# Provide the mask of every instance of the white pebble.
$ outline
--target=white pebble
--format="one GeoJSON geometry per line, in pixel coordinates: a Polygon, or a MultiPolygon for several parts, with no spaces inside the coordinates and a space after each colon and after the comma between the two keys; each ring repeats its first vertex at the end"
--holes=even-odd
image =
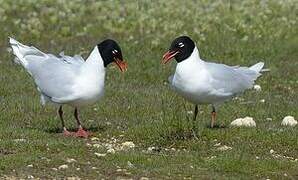
{"type": "Polygon", "coordinates": [[[193,111],[187,111],[187,114],[193,114],[193,111]]]}
{"type": "Polygon", "coordinates": [[[274,150],[272,148],[269,152],[271,153],[269,154],[273,154],[274,152],[274,150]]]}
{"type": "Polygon", "coordinates": [[[77,162],[75,159],[71,158],[67,158],[66,162],[68,163],[72,163],[77,162]]]}
{"type": "Polygon", "coordinates": [[[112,148],[111,148],[107,150],[107,153],[114,154],[115,154],[115,150],[112,148]]]}
{"type": "Polygon", "coordinates": [[[134,165],[129,161],[128,160],[127,165],[129,168],[134,168],[134,165]]]}
{"type": "Polygon", "coordinates": [[[121,149],[123,150],[127,150],[132,149],[136,146],[135,145],[133,142],[129,141],[122,143],[121,149]]]}
{"type": "Polygon", "coordinates": [[[27,167],[31,167],[30,168],[34,166],[32,164],[28,164],[30,165],[27,165],[27,167]]]}
{"type": "Polygon", "coordinates": [[[249,127],[256,127],[256,124],[252,117],[247,117],[243,118],[238,118],[235,120],[231,122],[231,126],[235,126],[240,127],[240,126],[249,127]]]}
{"type": "Polygon", "coordinates": [[[30,179],[34,179],[34,176],[30,175],[28,175],[27,178],[30,179]]]}
{"type": "Polygon", "coordinates": [[[99,138],[95,137],[93,137],[92,136],[91,141],[99,141],[99,138]]]}
{"type": "Polygon", "coordinates": [[[222,151],[231,150],[233,148],[225,145],[224,146],[218,147],[217,150],[222,151]]]}
{"type": "Polygon", "coordinates": [[[26,142],[26,139],[15,139],[12,141],[17,142],[26,142]]]}
{"type": "Polygon", "coordinates": [[[149,180],[149,178],[147,177],[141,177],[140,180],[149,180]]]}
{"type": "Polygon", "coordinates": [[[94,152],[95,156],[100,157],[105,157],[107,155],[104,153],[95,153],[94,152]]]}
{"type": "Polygon", "coordinates": [[[68,165],[65,164],[58,167],[59,170],[63,170],[68,168],[68,165]]]}
{"type": "Polygon", "coordinates": [[[265,103],[265,99],[261,99],[260,101],[261,103],[265,103]]]}
{"type": "Polygon", "coordinates": [[[217,147],[221,145],[220,141],[219,143],[214,144],[214,147],[217,147]]]}
{"type": "Polygon", "coordinates": [[[285,126],[289,126],[293,127],[297,125],[297,121],[295,120],[293,116],[287,116],[283,118],[281,125],[285,126]]]}
{"type": "Polygon", "coordinates": [[[148,147],[147,149],[148,151],[152,151],[156,148],[154,147],[148,147]]]}
{"type": "Polygon", "coordinates": [[[103,147],[99,144],[93,144],[94,149],[95,148],[98,148],[103,147]]]}
{"type": "Polygon", "coordinates": [[[257,91],[261,91],[261,86],[256,84],[256,85],[253,86],[253,89],[257,91]]]}

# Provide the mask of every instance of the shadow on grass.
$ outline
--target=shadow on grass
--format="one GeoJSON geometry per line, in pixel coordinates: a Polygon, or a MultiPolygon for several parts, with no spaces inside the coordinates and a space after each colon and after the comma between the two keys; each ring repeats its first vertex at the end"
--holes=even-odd
{"type": "Polygon", "coordinates": [[[210,129],[222,129],[228,128],[228,126],[223,124],[216,124],[211,128],[211,125],[210,124],[205,126],[210,129]]]}
{"type": "MultiPolygon", "coordinates": [[[[91,132],[103,132],[107,130],[108,129],[104,126],[93,126],[85,128],[84,126],[84,130],[91,132]]],[[[48,133],[62,133],[62,128],[58,127],[54,127],[54,128],[45,129],[44,131],[48,133]]],[[[74,132],[78,130],[77,128],[69,128],[68,131],[74,132]]]]}

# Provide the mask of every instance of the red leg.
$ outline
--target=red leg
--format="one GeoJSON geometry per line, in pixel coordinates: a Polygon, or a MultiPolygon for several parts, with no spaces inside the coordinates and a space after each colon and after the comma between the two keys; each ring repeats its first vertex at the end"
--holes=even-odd
{"type": "Polygon", "coordinates": [[[71,136],[74,134],[70,132],[66,129],[65,124],[63,117],[63,113],[62,104],[59,108],[58,113],[62,124],[63,130],[63,135],[66,136],[71,136]]]}
{"type": "Polygon", "coordinates": [[[77,121],[78,127],[79,127],[77,132],[75,134],[76,137],[80,137],[87,138],[89,135],[89,133],[82,128],[80,120],[78,115],[78,111],[76,107],[74,113],[75,118],[77,121]]]}
{"type": "Polygon", "coordinates": [[[214,106],[212,106],[211,119],[211,128],[213,128],[215,124],[216,118],[216,111],[214,106]]]}

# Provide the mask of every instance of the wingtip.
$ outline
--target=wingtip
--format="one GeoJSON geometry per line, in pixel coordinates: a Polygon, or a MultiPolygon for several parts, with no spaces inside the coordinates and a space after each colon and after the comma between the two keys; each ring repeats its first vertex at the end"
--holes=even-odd
{"type": "Polygon", "coordinates": [[[9,43],[12,44],[17,44],[18,42],[13,38],[9,36],[8,39],[9,37],[9,43]]]}

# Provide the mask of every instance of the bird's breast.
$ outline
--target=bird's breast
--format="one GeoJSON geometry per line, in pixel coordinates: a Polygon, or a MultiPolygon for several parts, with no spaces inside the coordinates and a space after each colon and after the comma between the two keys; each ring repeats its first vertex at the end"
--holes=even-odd
{"type": "Polygon", "coordinates": [[[101,76],[86,76],[78,79],[77,78],[77,82],[74,88],[75,89],[76,99],[72,104],[78,106],[83,106],[93,104],[97,102],[104,94],[104,76],[100,77],[101,76]]]}
{"type": "Polygon", "coordinates": [[[173,78],[172,85],[177,93],[183,97],[187,100],[195,104],[205,104],[214,103],[215,99],[214,100],[215,97],[212,91],[212,87],[210,87],[210,82],[209,84],[210,79],[208,77],[208,73],[206,72],[202,69],[201,71],[193,71],[193,73],[188,73],[184,71],[182,72],[176,71],[173,78]]]}

